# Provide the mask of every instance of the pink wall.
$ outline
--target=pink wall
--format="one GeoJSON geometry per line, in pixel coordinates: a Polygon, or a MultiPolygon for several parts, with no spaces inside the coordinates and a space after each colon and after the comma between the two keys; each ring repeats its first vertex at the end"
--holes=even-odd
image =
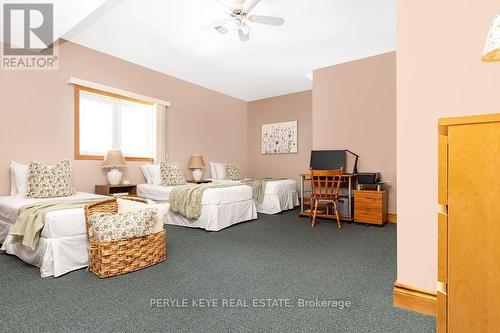
{"type": "Polygon", "coordinates": [[[392,52],[381,55],[333,66],[314,71],[312,128],[313,132],[313,149],[348,149],[360,155],[358,168],[360,172],[380,171],[384,180],[389,181],[389,213],[396,213],[396,200],[397,196],[396,185],[396,52],[392,52]]]}
{"type": "Polygon", "coordinates": [[[494,15],[500,12],[500,3],[496,0],[453,0],[431,1],[400,0],[398,4],[398,50],[397,54],[398,106],[397,122],[398,168],[398,282],[429,290],[436,290],[437,259],[437,120],[443,117],[493,113],[498,113],[500,109],[498,105],[500,69],[500,63],[482,63],[480,60],[486,37],[494,15]]]}
{"type": "MultiPolygon", "coordinates": [[[[0,71],[0,195],[6,195],[9,191],[9,174],[8,167],[10,159],[22,162],[33,160],[51,164],[63,159],[73,159],[73,88],[67,82],[71,76],[129,91],[165,100],[171,102],[168,134],[170,161],[177,161],[186,166],[192,153],[201,153],[206,160],[233,160],[238,162],[246,172],[247,120],[247,103],[102,53],[68,42],[62,45],[60,51],[60,69],[56,71],[0,71]]],[[[94,184],[105,183],[105,176],[98,161],[73,161],[74,178],[74,187],[80,191],[93,191],[94,184]]],[[[129,162],[125,177],[135,183],[144,182],[138,163],[129,162]]],[[[210,177],[209,170],[205,168],[205,176],[210,177]]],[[[190,178],[189,172],[186,168],[185,175],[190,178]]]]}
{"type": "Polygon", "coordinates": [[[265,99],[249,103],[248,106],[248,177],[286,177],[291,179],[298,180],[298,174],[308,170],[310,153],[312,146],[312,91],[306,91],[297,93],[265,99]],[[294,154],[272,155],[261,155],[261,128],[262,124],[288,121],[298,120],[298,153],[294,154]]]}

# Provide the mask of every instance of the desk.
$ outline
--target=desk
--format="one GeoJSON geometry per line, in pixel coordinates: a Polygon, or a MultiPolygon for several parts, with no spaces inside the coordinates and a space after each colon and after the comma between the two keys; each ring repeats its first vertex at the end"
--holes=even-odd
{"type": "MultiPolygon", "coordinates": [[[[354,221],[353,214],[353,180],[357,175],[346,173],[342,175],[343,183],[347,183],[347,187],[348,193],[344,196],[348,201],[348,213],[340,216],[342,220],[349,221],[354,221]]],[[[300,179],[300,209],[299,216],[308,216],[309,218],[310,214],[309,210],[305,210],[304,207],[305,205],[309,205],[310,197],[305,197],[305,181],[311,181],[311,173],[299,173],[300,179]]],[[[336,219],[335,215],[319,214],[317,215],[319,218],[332,219],[336,219]]]]}

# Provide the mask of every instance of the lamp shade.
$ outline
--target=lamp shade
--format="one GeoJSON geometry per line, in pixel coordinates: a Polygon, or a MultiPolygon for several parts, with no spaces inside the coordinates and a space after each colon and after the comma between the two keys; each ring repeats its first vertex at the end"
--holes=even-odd
{"type": "Polygon", "coordinates": [[[200,155],[192,155],[189,162],[188,167],[190,169],[196,169],[205,168],[205,164],[202,156],[200,155]]]}
{"type": "Polygon", "coordinates": [[[121,151],[119,150],[112,150],[108,151],[104,159],[104,161],[103,166],[108,168],[119,167],[125,167],[126,163],[123,155],[121,151]]]}
{"type": "Polygon", "coordinates": [[[493,23],[489,32],[486,43],[481,61],[489,62],[500,61],[500,14],[494,18],[493,23]]]}

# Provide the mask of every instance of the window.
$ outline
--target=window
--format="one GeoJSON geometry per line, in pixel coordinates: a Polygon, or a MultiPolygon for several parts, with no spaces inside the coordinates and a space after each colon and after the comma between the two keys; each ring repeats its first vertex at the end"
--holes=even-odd
{"type": "Polygon", "coordinates": [[[121,150],[128,161],[153,161],[156,154],[156,108],[154,104],[118,95],[80,86],[75,86],[75,159],[102,160],[107,151],[113,149],[121,150]]]}

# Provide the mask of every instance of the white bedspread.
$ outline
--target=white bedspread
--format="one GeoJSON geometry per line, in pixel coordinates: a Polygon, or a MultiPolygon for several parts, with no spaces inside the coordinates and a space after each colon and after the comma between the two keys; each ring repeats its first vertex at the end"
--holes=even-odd
{"type": "MultiPolygon", "coordinates": [[[[293,180],[289,179],[283,179],[281,180],[277,180],[268,182],[266,186],[265,194],[287,194],[291,192],[297,192],[297,182],[293,180]]],[[[238,181],[226,180],[212,179],[212,182],[217,183],[232,183],[237,184],[240,182],[238,181]]]]}
{"type": "Polygon", "coordinates": [[[282,179],[284,180],[280,180],[272,181],[267,183],[266,188],[265,194],[287,194],[293,192],[297,192],[297,182],[293,180],[289,179],[282,179]]]}
{"type": "MultiPolygon", "coordinates": [[[[204,192],[202,199],[202,207],[200,219],[195,220],[191,220],[169,210],[166,220],[166,224],[176,225],[194,228],[201,228],[210,231],[219,231],[232,225],[242,222],[252,220],[257,218],[257,209],[252,196],[252,187],[245,185],[239,186],[208,189],[204,192]]],[[[138,196],[158,202],[168,202],[170,193],[174,187],[167,187],[151,184],[140,184],[137,189],[138,196]]],[[[188,187],[193,185],[184,185],[188,187]]]]}
{"type": "Polygon", "coordinates": [[[108,198],[108,197],[87,193],[80,192],[73,196],[51,199],[30,199],[18,197],[0,197],[0,240],[3,244],[2,249],[9,254],[15,255],[27,263],[39,267],[42,277],[53,276],[57,277],[74,270],[88,266],[88,241],[83,208],[57,211],[50,212],[46,214],[44,227],[37,247],[33,250],[19,243],[11,243],[8,234],[10,228],[17,220],[19,208],[25,205],[51,200],[70,200],[88,198],[108,198]]]}
{"type": "MultiPolygon", "coordinates": [[[[257,204],[257,210],[259,213],[270,214],[276,214],[282,211],[292,209],[299,204],[297,189],[297,182],[290,179],[284,179],[282,180],[277,180],[268,182],[265,189],[264,198],[262,203],[257,204]]],[[[232,183],[236,184],[240,181],[224,180],[212,179],[212,182],[217,183],[232,183]]]]}
{"type": "Polygon", "coordinates": [[[167,212],[166,224],[195,228],[200,228],[209,231],[219,231],[232,225],[247,221],[257,219],[257,209],[254,200],[250,199],[250,200],[227,204],[213,205],[202,205],[201,215],[199,219],[195,220],[191,220],[170,210],[167,212]]]}
{"type": "MultiPolygon", "coordinates": [[[[203,194],[202,201],[202,205],[217,205],[234,203],[252,199],[252,188],[245,185],[240,186],[217,188],[208,188],[203,194]]],[[[137,188],[138,196],[158,202],[168,202],[170,194],[174,186],[167,187],[153,184],[140,184],[137,188]]],[[[184,186],[193,186],[191,185],[181,185],[184,186]]]]}
{"type": "MultiPolygon", "coordinates": [[[[48,238],[57,238],[70,237],[80,235],[86,235],[86,229],[84,211],[83,207],[78,209],[72,209],[48,212],[45,218],[45,225],[40,236],[48,238]]],[[[106,199],[107,197],[83,192],[79,192],[75,195],[67,197],[44,199],[33,199],[18,197],[6,196],[0,197],[0,220],[14,225],[18,216],[18,212],[19,208],[25,205],[44,202],[45,201],[61,201],[92,198],[101,198],[106,199]]],[[[0,238],[0,242],[4,240],[0,238]]]]}

